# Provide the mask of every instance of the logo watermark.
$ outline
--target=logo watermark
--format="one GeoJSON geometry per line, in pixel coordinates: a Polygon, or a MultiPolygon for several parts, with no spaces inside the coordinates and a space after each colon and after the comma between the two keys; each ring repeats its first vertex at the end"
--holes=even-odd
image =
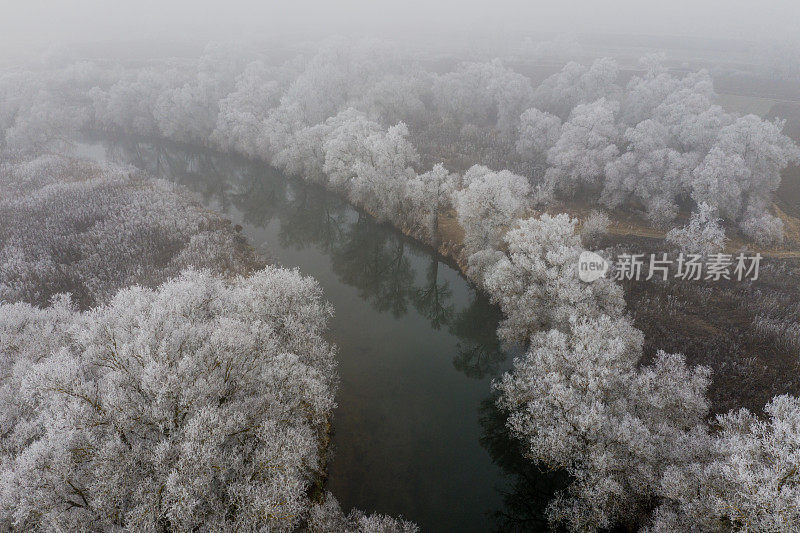
{"type": "Polygon", "coordinates": [[[588,283],[595,281],[600,278],[605,276],[610,267],[610,263],[597,253],[587,251],[583,251],[579,258],[578,273],[581,280],[588,283]]]}
{"type": "Polygon", "coordinates": [[[665,281],[671,278],[696,281],[718,281],[722,280],[753,281],[758,280],[760,264],[762,257],[760,253],[749,255],[742,253],[736,255],[719,253],[705,255],[680,253],[676,258],[670,258],[667,253],[657,254],[621,254],[612,263],[595,252],[583,251],[578,259],[578,276],[583,281],[589,283],[606,276],[618,281],[629,280],[633,281],[659,279],[665,281]]]}

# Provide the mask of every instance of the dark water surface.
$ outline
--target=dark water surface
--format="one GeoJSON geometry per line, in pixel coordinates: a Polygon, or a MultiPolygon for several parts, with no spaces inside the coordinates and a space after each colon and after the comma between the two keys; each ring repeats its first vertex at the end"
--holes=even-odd
{"type": "Polygon", "coordinates": [[[405,517],[418,523],[424,531],[537,531],[542,529],[541,513],[553,483],[520,457],[518,445],[506,438],[503,419],[494,407],[489,382],[509,366],[511,357],[502,350],[495,335],[499,312],[454,270],[425,248],[352,208],[336,194],[285,176],[266,166],[206,151],[129,139],[86,143],[78,147],[83,155],[132,164],[157,176],[184,184],[206,205],[241,225],[249,242],[273,261],[317,278],[336,313],[330,325],[330,338],[338,347],[340,385],[337,396],[332,452],[326,488],[333,492],[346,511],[353,507],[405,517]]]}

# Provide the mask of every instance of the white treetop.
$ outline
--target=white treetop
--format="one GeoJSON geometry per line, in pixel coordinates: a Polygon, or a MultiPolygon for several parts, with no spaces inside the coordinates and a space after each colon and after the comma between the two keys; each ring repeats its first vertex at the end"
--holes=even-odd
{"type": "Polygon", "coordinates": [[[41,409],[30,418],[22,417],[3,438],[2,480],[0,487],[0,523],[22,529],[45,527],[74,530],[87,528],[145,530],[161,529],[292,530],[305,512],[311,476],[322,467],[318,444],[334,404],[334,353],[322,336],[332,308],[321,301],[319,285],[293,271],[269,268],[229,282],[205,272],[190,271],[154,291],[136,287],[119,292],[110,303],[83,314],[74,314],[66,325],[64,303],[50,311],[11,305],[0,306],[0,327],[15,337],[11,347],[14,365],[29,367],[16,392],[15,404],[40,403],[41,409]],[[63,343],[43,358],[39,333],[15,325],[25,313],[50,317],[63,343]]]}

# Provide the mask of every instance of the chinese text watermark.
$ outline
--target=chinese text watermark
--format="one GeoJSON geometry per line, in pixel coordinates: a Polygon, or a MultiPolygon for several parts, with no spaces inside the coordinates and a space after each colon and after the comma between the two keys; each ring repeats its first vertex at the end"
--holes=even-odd
{"type": "Polygon", "coordinates": [[[671,278],[696,281],[745,280],[754,281],[758,279],[760,264],[762,257],[760,253],[750,255],[743,253],[734,254],[716,253],[706,255],[681,253],[675,258],[669,257],[667,253],[655,254],[620,254],[613,263],[608,261],[598,254],[586,251],[579,257],[578,272],[580,279],[586,282],[591,282],[603,277],[610,272],[610,278],[618,281],[629,280],[633,281],[659,279],[665,281],[671,278]]]}

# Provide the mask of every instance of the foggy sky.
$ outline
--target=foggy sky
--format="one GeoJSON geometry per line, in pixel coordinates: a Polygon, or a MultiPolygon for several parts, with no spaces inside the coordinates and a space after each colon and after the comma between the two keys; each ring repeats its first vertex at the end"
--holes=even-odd
{"type": "Polygon", "coordinates": [[[474,32],[533,32],[708,36],[756,41],[796,41],[800,33],[800,3],[796,0],[668,0],[653,2],[642,0],[556,0],[549,2],[500,0],[496,1],[350,0],[262,2],[248,0],[0,0],[0,45],[5,54],[53,41],[60,43],[139,40],[182,41],[232,38],[252,33],[280,36],[300,32],[305,35],[339,33],[391,34],[394,38],[416,33],[458,32],[462,37],[474,32]]]}

